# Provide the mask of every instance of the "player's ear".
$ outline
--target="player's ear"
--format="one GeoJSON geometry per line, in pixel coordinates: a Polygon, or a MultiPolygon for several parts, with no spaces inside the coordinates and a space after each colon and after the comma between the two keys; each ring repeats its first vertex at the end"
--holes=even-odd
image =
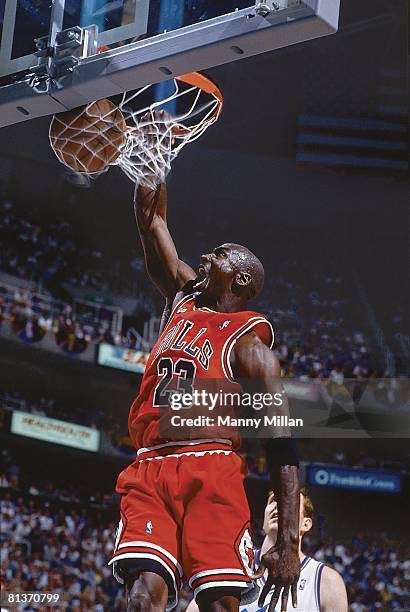
{"type": "Polygon", "coordinates": [[[304,517],[302,521],[302,524],[301,529],[303,533],[303,535],[305,534],[312,529],[313,523],[312,519],[309,517],[304,517]]]}
{"type": "Polygon", "coordinates": [[[245,272],[238,272],[235,276],[235,283],[240,286],[245,287],[250,285],[252,280],[250,274],[245,272]]]}

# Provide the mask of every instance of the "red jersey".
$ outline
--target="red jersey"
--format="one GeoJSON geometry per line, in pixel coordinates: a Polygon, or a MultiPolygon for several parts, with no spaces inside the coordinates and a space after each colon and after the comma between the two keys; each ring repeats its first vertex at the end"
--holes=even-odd
{"type": "Polygon", "coordinates": [[[128,421],[130,437],[137,450],[160,445],[172,440],[161,435],[160,420],[162,407],[169,406],[169,394],[176,389],[182,392],[188,391],[193,380],[196,386],[221,380],[231,385],[234,381],[230,361],[230,355],[236,341],[244,334],[253,330],[265,344],[271,348],[274,340],[274,334],[271,324],[261,314],[251,311],[224,313],[196,306],[195,293],[184,297],[174,306],[166,326],[151,351],[141,383],[140,392],[131,407],[128,421]]]}

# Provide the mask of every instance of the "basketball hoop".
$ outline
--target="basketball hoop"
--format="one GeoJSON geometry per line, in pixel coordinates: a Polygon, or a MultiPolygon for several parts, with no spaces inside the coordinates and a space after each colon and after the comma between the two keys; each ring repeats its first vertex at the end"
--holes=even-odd
{"type": "Polygon", "coordinates": [[[173,79],[173,92],[165,98],[135,111],[129,111],[130,104],[134,104],[136,99],[153,86],[145,87],[132,94],[125,93],[118,107],[124,115],[128,127],[126,142],[115,162],[132,181],[153,188],[166,177],[173,161],[185,145],[197,139],[218,119],[223,107],[223,97],[217,86],[208,78],[197,72],[192,72],[173,79]],[[161,119],[159,111],[172,101],[186,98],[185,111],[174,117],[168,116],[161,119]]]}
{"type": "Polygon", "coordinates": [[[80,114],[70,111],[55,116],[50,127],[50,139],[52,147],[60,161],[78,173],[87,175],[92,178],[108,170],[109,166],[116,165],[135,183],[153,188],[165,179],[173,161],[185,145],[197,139],[218,119],[223,107],[223,96],[217,86],[208,78],[197,72],[192,72],[173,79],[169,81],[170,93],[161,99],[151,102],[154,96],[153,85],[148,85],[134,92],[125,92],[114,105],[119,114],[114,125],[112,107],[106,116],[99,114],[95,120],[95,112],[89,114],[88,109],[97,103],[90,103],[80,114]],[[77,164],[66,163],[69,156],[61,156],[61,148],[65,150],[75,149],[76,159],[86,159],[87,163],[77,164]],[[123,117],[126,123],[125,137],[122,141],[118,137],[118,117],[123,117]],[[58,122],[58,139],[52,138],[54,122],[58,122]],[[172,103],[178,111],[172,117],[167,108],[172,103]],[[88,163],[91,153],[93,163],[88,163]]]}

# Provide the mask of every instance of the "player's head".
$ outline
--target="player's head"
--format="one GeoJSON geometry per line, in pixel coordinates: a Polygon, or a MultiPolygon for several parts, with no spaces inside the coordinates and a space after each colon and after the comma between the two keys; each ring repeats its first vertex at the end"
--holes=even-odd
{"type": "MultiPolygon", "coordinates": [[[[301,489],[300,494],[299,528],[299,533],[301,540],[307,532],[311,530],[313,523],[313,513],[314,511],[313,504],[305,489],[301,489]]],[[[278,513],[277,504],[274,493],[272,491],[269,495],[267,504],[265,508],[263,528],[266,534],[271,536],[275,541],[278,527],[278,513]]]]}
{"type": "Polygon", "coordinates": [[[264,280],[264,268],[259,259],[247,248],[237,244],[226,243],[217,247],[210,253],[202,255],[198,272],[195,289],[211,297],[216,298],[227,293],[235,295],[240,301],[245,302],[256,297],[262,291],[264,280]]]}

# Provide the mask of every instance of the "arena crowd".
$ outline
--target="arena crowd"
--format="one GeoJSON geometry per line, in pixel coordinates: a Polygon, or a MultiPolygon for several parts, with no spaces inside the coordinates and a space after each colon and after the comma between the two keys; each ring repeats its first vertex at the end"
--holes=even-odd
{"type": "MultiPolygon", "coordinates": [[[[318,316],[315,310],[317,304],[323,305],[316,293],[311,298],[311,306],[286,308],[282,305],[271,305],[263,300],[258,307],[269,319],[277,331],[276,335],[275,350],[281,364],[283,375],[308,380],[314,378],[330,378],[342,385],[344,378],[358,378],[379,377],[385,374],[380,357],[371,346],[369,335],[357,328],[350,332],[344,324],[343,316],[337,317],[337,312],[343,309],[343,300],[336,301],[334,318],[329,318],[330,307],[326,306],[327,318],[318,316]]],[[[83,352],[90,343],[106,342],[119,346],[135,347],[135,337],[125,329],[120,333],[112,327],[112,311],[101,307],[92,312],[75,311],[71,304],[57,300],[44,300],[44,296],[35,289],[13,288],[0,284],[0,333],[3,321],[9,321],[18,337],[29,344],[43,340],[45,334],[53,334],[56,342],[62,350],[73,354],[83,352]]]]}
{"type": "MultiPolygon", "coordinates": [[[[113,579],[107,562],[112,552],[116,524],[107,509],[114,500],[110,495],[89,494],[87,500],[72,488],[66,491],[56,488],[51,481],[45,486],[32,482],[28,488],[21,488],[17,477],[12,488],[9,481],[11,474],[0,474],[1,548],[3,587],[7,592],[50,591],[60,594],[59,609],[74,612],[103,612],[125,610],[125,598],[122,588],[113,579]]],[[[304,552],[332,566],[341,573],[347,586],[350,609],[354,612],[402,611],[408,609],[409,598],[410,564],[408,552],[403,543],[392,540],[384,533],[379,532],[365,535],[356,534],[347,540],[338,540],[326,533],[309,537],[304,544],[304,552]]],[[[177,612],[184,612],[192,595],[183,590],[177,612]]]]}
{"type": "Polygon", "coordinates": [[[135,261],[133,267],[123,265],[98,249],[91,249],[82,244],[75,232],[71,223],[57,215],[55,220],[47,221],[32,212],[18,210],[12,201],[8,200],[0,204],[0,269],[19,278],[33,281],[44,287],[55,284],[67,283],[96,290],[102,293],[114,292],[119,293],[128,293],[133,281],[133,270],[142,271],[143,267],[142,261],[135,261]]]}

